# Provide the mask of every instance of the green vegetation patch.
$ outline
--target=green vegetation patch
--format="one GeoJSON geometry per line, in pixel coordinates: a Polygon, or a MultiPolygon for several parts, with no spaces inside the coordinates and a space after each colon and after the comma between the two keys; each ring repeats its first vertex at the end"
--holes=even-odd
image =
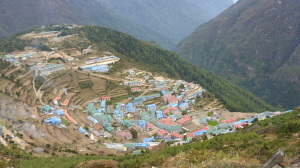
{"type": "Polygon", "coordinates": [[[210,126],[215,126],[219,124],[217,121],[210,121],[209,119],[208,124],[210,126]]]}

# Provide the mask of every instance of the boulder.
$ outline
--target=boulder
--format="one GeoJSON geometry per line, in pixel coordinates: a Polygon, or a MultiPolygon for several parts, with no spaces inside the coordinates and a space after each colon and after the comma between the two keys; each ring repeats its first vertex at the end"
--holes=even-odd
{"type": "Polygon", "coordinates": [[[44,148],[35,148],[34,147],[33,152],[39,154],[44,153],[44,148]]]}
{"type": "Polygon", "coordinates": [[[279,167],[279,164],[283,162],[284,156],[284,152],[279,149],[278,149],[268,161],[266,162],[265,163],[262,167],[263,168],[273,168],[273,166],[278,165],[279,167]]]}

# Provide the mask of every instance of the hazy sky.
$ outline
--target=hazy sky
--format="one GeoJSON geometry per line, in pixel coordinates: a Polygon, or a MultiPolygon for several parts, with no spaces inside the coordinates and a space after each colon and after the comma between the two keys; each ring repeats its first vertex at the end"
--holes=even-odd
{"type": "Polygon", "coordinates": [[[239,0],[233,0],[234,4],[235,3],[239,0]]]}

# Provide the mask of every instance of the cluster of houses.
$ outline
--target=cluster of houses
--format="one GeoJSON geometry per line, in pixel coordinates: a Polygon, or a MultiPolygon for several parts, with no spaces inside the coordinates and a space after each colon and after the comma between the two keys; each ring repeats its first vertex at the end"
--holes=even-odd
{"type": "Polygon", "coordinates": [[[113,55],[112,56],[108,56],[97,58],[90,60],[85,61],[85,64],[93,64],[97,63],[108,62],[112,63],[116,62],[120,60],[121,59],[113,55]]]}
{"type": "Polygon", "coordinates": [[[102,57],[91,60],[85,61],[85,64],[89,64],[88,65],[82,66],[81,67],[84,71],[91,72],[109,72],[109,68],[108,64],[116,62],[120,60],[121,59],[115,56],[104,56],[106,57],[102,57]],[[100,64],[104,62],[107,64],[100,64]],[[89,65],[90,64],[94,64],[93,65],[89,65]]]}
{"type": "Polygon", "coordinates": [[[38,63],[35,65],[30,67],[31,70],[36,70],[38,71],[38,75],[44,76],[49,75],[52,73],[63,70],[67,69],[66,68],[64,64],[47,64],[44,66],[43,67],[42,63],[38,63]]]}
{"type": "MultiPolygon", "coordinates": [[[[111,97],[107,96],[102,96],[99,100],[87,104],[84,112],[89,114],[87,118],[91,122],[89,130],[79,126],[78,131],[87,136],[105,137],[110,138],[114,136],[118,136],[128,142],[123,144],[117,143],[106,143],[106,147],[123,151],[132,150],[136,150],[132,153],[140,153],[142,148],[151,149],[159,144],[162,140],[167,141],[176,141],[186,143],[190,142],[194,137],[201,136],[206,134],[215,135],[233,132],[237,129],[244,128],[256,120],[262,120],[274,116],[282,114],[281,112],[266,112],[245,119],[239,120],[232,118],[224,119],[219,116],[204,117],[200,119],[201,128],[192,131],[185,128],[187,125],[192,124],[193,116],[183,112],[192,108],[197,97],[201,97],[205,90],[196,84],[180,80],[172,82],[166,81],[148,83],[154,90],[153,94],[145,95],[128,99],[126,103],[116,103],[112,105],[107,101],[111,101],[111,97]],[[145,132],[149,138],[145,137],[141,143],[130,143],[133,136],[129,130],[133,129],[139,132],[145,132]],[[148,102],[157,102],[150,104],[148,102]]],[[[64,117],[71,122],[75,122],[67,113],[65,110],[53,108],[47,105],[39,109],[46,114],[55,114],[57,115],[44,120],[45,124],[51,125],[62,128],[63,125],[60,117],[64,117]]],[[[140,86],[142,84],[134,81],[122,84],[132,87],[131,92],[141,92],[140,86]]],[[[149,75],[145,75],[143,79],[150,79],[149,75]]],[[[130,71],[130,77],[137,73],[130,71]]]]}

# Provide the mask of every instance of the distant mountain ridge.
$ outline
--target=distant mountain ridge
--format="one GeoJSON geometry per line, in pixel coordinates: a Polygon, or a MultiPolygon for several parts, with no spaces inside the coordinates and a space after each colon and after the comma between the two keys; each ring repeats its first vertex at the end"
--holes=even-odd
{"type": "Polygon", "coordinates": [[[220,13],[233,4],[232,0],[171,0],[127,0],[97,0],[105,6],[120,15],[135,23],[143,25],[148,28],[154,31],[159,33],[160,35],[169,39],[173,42],[177,42],[181,40],[191,33],[200,25],[208,21],[213,18],[220,13]]]}
{"type": "Polygon", "coordinates": [[[42,26],[49,24],[67,24],[90,25],[98,25],[111,28],[134,36],[143,40],[150,41],[156,41],[160,44],[166,46],[173,46],[172,42],[149,29],[140,25],[135,24],[124,18],[118,15],[95,0],[21,0],[23,1],[15,0],[0,0],[0,37],[6,36],[29,29],[30,28],[42,26]]]}
{"type": "Polygon", "coordinates": [[[186,59],[198,66],[207,68],[247,88],[255,94],[276,106],[280,105],[287,108],[291,108],[299,105],[300,93],[300,1],[296,0],[283,1],[277,0],[241,0],[211,21],[201,26],[192,34],[184,40],[180,42],[174,50],[186,59]]]}

